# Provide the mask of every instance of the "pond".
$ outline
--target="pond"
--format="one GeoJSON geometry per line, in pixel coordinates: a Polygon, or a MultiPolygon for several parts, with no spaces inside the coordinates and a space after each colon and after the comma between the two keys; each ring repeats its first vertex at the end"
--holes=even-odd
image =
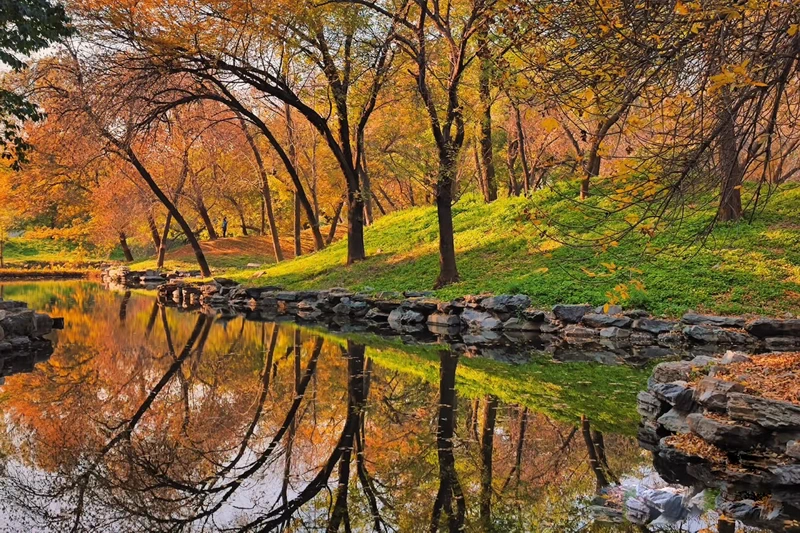
{"type": "Polygon", "coordinates": [[[332,332],[281,322],[252,321],[240,316],[212,316],[160,306],[151,292],[111,292],[89,281],[0,284],[0,296],[65,319],[65,329],[53,333],[53,354],[34,365],[5,366],[0,396],[3,430],[0,445],[0,511],[3,531],[510,531],[563,532],[594,531],[716,531],[715,494],[666,485],[653,469],[652,456],[637,445],[636,393],[645,388],[650,368],[557,362],[547,354],[531,352],[515,364],[455,352],[450,345],[420,344],[401,337],[385,338],[360,332],[332,332]],[[677,494],[680,508],[649,510],[646,527],[623,520],[623,500],[674,501],[677,494]]]}

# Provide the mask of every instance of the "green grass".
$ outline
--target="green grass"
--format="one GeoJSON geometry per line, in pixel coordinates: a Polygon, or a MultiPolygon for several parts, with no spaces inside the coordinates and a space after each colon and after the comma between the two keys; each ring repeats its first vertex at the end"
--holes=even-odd
{"type": "Polygon", "coordinates": [[[4,246],[4,259],[6,270],[10,273],[16,270],[45,269],[43,270],[62,271],[67,270],[72,271],[85,270],[103,262],[102,258],[97,257],[95,253],[71,243],[49,239],[34,239],[21,237],[10,239],[4,246]]]}
{"type": "MultiPolygon", "coordinates": [[[[585,210],[576,208],[574,202],[550,191],[540,191],[531,198],[507,198],[488,205],[474,197],[466,197],[454,206],[458,268],[461,281],[435,292],[437,297],[446,298],[483,292],[528,294],[536,306],[546,307],[558,303],[588,303],[599,305],[617,299],[627,307],[643,307],[656,314],[677,315],[690,308],[730,314],[753,313],[776,315],[800,310],[800,223],[793,222],[800,207],[800,186],[789,185],[777,192],[753,222],[718,225],[702,245],[688,246],[713,212],[700,209],[686,216],[681,226],[658,232],[652,240],[638,232],[608,247],[565,245],[560,243],[566,236],[563,227],[577,228],[586,223],[585,210]],[[556,219],[561,227],[546,224],[556,219]]],[[[343,286],[362,291],[428,290],[433,286],[438,272],[437,228],[435,207],[420,207],[386,215],[365,231],[368,260],[345,267],[346,242],[338,242],[325,250],[255,271],[241,268],[256,255],[244,258],[208,256],[214,272],[251,285],[275,284],[294,289],[313,289],[343,286]]],[[[593,243],[598,234],[592,229],[577,235],[593,243]]],[[[188,262],[170,262],[169,268],[197,268],[188,262]]],[[[152,260],[131,266],[135,268],[153,267],[152,260]]],[[[596,199],[589,206],[602,206],[603,199],[596,199]]],[[[622,225],[621,219],[610,221],[610,227],[622,225]]]]}

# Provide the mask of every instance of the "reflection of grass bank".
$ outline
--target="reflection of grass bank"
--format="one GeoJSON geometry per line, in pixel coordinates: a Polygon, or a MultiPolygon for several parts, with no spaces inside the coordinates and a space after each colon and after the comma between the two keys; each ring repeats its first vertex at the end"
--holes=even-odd
{"type": "MultiPolygon", "coordinates": [[[[579,423],[581,415],[587,415],[597,429],[620,434],[635,435],[640,416],[636,413],[636,394],[645,389],[651,368],[638,369],[622,365],[610,366],[593,363],[560,363],[545,354],[536,355],[525,365],[512,365],[480,357],[461,357],[457,371],[458,394],[471,398],[492,394],[507,403],[523,405],[561,421],[573,424],[579,423]]],[[[436,345],[407,345],[396,339],[380,337],[372,334],[333,334],[315,328],[313,331],[330,339],[349,339],[366,345],[368,356],[378,365],[405,375],[413,375],[435,385],[439,378],[439,354],[436,345]]]]}
{"type": "MultiPolygon", "coordinates": [[[[795,311],[800,303],[800,225],[794,223],[800,202],[800,187],[788,183],[776,192],[752,223],[723,224],[716,227],[701,247],[686,247],[709,220],[714,210],[702,209],[688,210],[681,227],[655,231],[652,240],[640,231],[608,246],[562,246],[563,228],[579,228],[587,223],[583,212],[575,208],[574,202],[546,190],[535,193],[532,198],[505,198],[488,205],[473,197],[465,197],[453,207],[460,281],[435,293],[443,299],[484,292],[528,294],[536,307],[547,307],[557,303],[589,303],[600,305],[612,298],[627,298],[626,306],[645,308],[656,314],[678,315],[689,308],[730,314],[755,313],[774,315],[795,311]],[[548,224],[556,219],[560,226],[548,224]]],[[[342,286],[358,290],[394,291],[431,289],[438,271],[436,208],[420,207],[389,214],[364,231],[368,260],[345,267],[346,243],[341,240],[325,250],[274,265],[260,236],[229,239],[209,245],[209,263],[221,274],[250,285],[279,285],[291,289],[319,289],[342,286]],[[265,263],[263,267],[245,268],[248,262],[265,263]]],[[[196,268],[185,254],[169,267],[196,268]]],[[[618,229],[627,224],[621,215],[608,223],[618,229]]],[[[592,198],[583,205],[602,207],[602,198],[592,198]]],[[[597,235],[588,229],[581,237],[595,243],[597,235]]],[[[153,266],[150,261],[132,267],[153,266]]]]}

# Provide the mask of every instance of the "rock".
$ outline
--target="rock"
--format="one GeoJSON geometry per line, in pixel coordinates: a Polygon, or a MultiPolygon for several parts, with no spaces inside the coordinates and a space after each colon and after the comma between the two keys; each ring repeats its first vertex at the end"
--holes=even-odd
{"type": "Polygon", "coordinates": [[[800,459],[800,441],[792,440],[787,443],[785,451],[786,455],[787,455],[796,459],[800,459]]]}
{"type": "Polygon", "coordinates": [[[218,284],[223,287],[234,287],[239,285],[239,283],[227,278],[220,277],[218,278],[214,278],[214,281],[218,284]]]}
{"type": "Polygon", "coordinates": [[[400,293],[395,291],[381,291],[375,294],[375,298],[381,300],[393,300],[397,301],[401,300],[404,296],[400,293]]]}
{"type": "Polygon", "coordinates": [[[649,317],[649,313],[647,311],[639,309],[634,309],[632,310],[627,310],[622,312],[623,315],[636,319],[649,317]]]}
{"type": "Polygon", "coordinates": [[[449,314],[459,314],[463,311],[464,307],[464,303],[462,299],[457,299],[447,302],[439,302],[437,305],[437,310],[442,313],[449,314]]]}
{"type": "Polygon", "coordinates": [[[370,308],[365,315],[365,319],[376,321],[388,321],[389,313],[383,311],[377,308],[370,308]]]}
{"type": "Polygon", "coordinates": [[[626,329],[621,329],[618,327],[607,327],[600,330],[599,334],[602,338],[617,339],[626,339],[631,336],[631,332],[626,329]]]}
{"type": "Polygon", "coordinates": [[[755,423],[764,428],[773,430],[800,429],[800,407],[788,402],[773,400],[742,393],[731,393],[728,398],[727,409],[729,415],[732,419],[755,423]]]}
{"type": "Polygon", "coordinates": [[[336,304],[332,309],[333,313],[339,315],[349,315],[351,312],[351,308],[350,304],[343,299],[340,303],[336,304]]]}
{"type": "Polygon", "coordinates": [[[672,361],[658,364],[654,367],[652,375],[650,379],[653,383],[669,383],[679,381],[689,381],[694,368],[691,362],[685,361],[672,361]]]}
{"type": "Polygon", "coordinates": [[[549,334],[555,334],[562,330],[560,327],[556,325],[548,323],[542,323],[540,327],[540,333],[549,334]]]}
{"type": "Polygon", "coordinates": [[[405,298],[418,298],[431,297],[435,294],[431,291],[405,291],[402,293],[405,298]]]}
{"type": "Polygon", "coordinates": [[[744,328],[746,321],[746,319],[742,317],[728,317],[712,315],[705,315],[699,314],[689,311],[681,318],[681,322],[690,325],[708,325],[729,328],[744,328]]]}
{"type": "Polygon", "coordinates": [[[690,361],[691,365],[695,368],[702,369],[709,366],[717,363],[719,359],[712,357],[700,355],[695,357],[690,361]]]}
{"type": "Polygon", "coordinates": [[[401,307],[413,310],[427,315],[436,311],[437,311],[439,302],[436,300],[429,298],[410,298],[401,303],[401,307]]]}
{"type": "MultiPolygon", "coordinates": [[[[33,329],[31,332],[31,336],[36,337],[42,337],[48,334],[53,330],[54,320],[49,315],[41,313],[35,313],[33,319],[33,329]]],[[[1,335],[0,339],[2,339],[1,335]]]]}
{"type": "Polygon", "coordinates": [[[640,331],[632,331],[629,340],[632,345],[641,346],[647,346],[651,345],[655,343],[655,336],[649,333],[644,332],[640,331]]]}
{"type": "Polygon", "coordinates": [[[570,324],[564,328],[564,336],[569,341],[588,339],[592,339],[599,336],[599,331],[595,329],[583,327],[575,324],[570,324]]]}
{"type": "Polygon", "coordinates": [[[17,350],[26,348],[31,345],[31,339],[26,336],[18,336],[14,337],[10,337],[5,340],[10,343],[13,349],[17,349],[17,350]]]}
{"type": "Polygon", "coordinates": [[[721,344],[744,345],[751,344],[755,342],[754,338],[746,334],[731,330],[721,328],[706,326],[692,325],[684,328],[683,333],[689,338],[700,343],[711,344],[721,344]]]}
{"type": "Polygon", "coordinates": [[[0,341],[2,341],[5,337],[5,332],[1,326],[0,328],[0,341]]]}
{"type": "Polygon", "coordinates": [[[31,334],[34,329],[34,311],[25,309],[23,310],[16,310],[13,312],[6,312],[0,319],[0,327],[2,327],[6,336],[10,337],[17,336],[27,336],[31,334]]]}
{"type": "Polygon", "coordinates": [[[781,465],[770,467],[769,471],[772,475],[771,482],[777,485],[800,485],[800,465],[793,464],[791,465],[781,465]]]}
{"type": "Polygon", "coordinates": [[[700,413],[694,413],[687,416],[687,422],[691,432],[697,435],[707,442],[723,449],[730,449],[745,450],[753,447],[758,443],[763,432],[760,428],[756,426],[722,422],[705,416],[700,413]]]}
{"type": "Polygon", "coordinates": [[[534,321],[513,317],[503,323],[503,329],[513,331],[539,331],[542,324],[542,321],[534,321]]]}
{"type": "Polygon", "coordinates": [[[668,332],[659,334],[657,337],[657,343],[662,346],[672,348],[680,346],[684,344],[686,340],[682,333],[678,331],[670,331],[668,332]]]}
{"type": "Polygon", "coordinates": [[[633,319],[623,316],[615,316],[608,314],[587,313],[582,317],[582,323],[590,327],[597,328],[613,327],[624,328],[628,327],[632,324],[633,319]]]}
{"type": "Polygon", "coordinates": [[[659,320],[643,318],[639,318],[634,321],[631,327],[636,330],[642,331],[656,335],[668,332],[672,330],[676,323],[671,321],[659,320]]]}
{"type": "Polygon", "coordinates": [[[779,319],[761,318],[757,318],[746,323],[744,329],[750,334],[760,338],[787,336],[800,336],[800,319],[787,319],[783,320],[779,319]]]}
{"type": "Polygon", "coordinates": [[[741,501],[727,502],[723,502],[720,506],[720,512],[729,517],[739,520],[756,520],[760,518],[761,511],[759,507],[758,508],[753,500],[739,500],[741,501]]]}
{"type": "Polygon", "coordinates": [[[658,419],[663,413],[662,406],[662,402],[653,395],[647,392],[640,392],[637,396],[637,411],[643,418],[654,421],[658,419]]]}
{"type": "Polygon", "coordinates": [[[633,349],[633,358],[626,358],[626,360],[635,363],[637,358],[640,359],[654,359],[666,357],[672,353],[670,349],[659,346],[647,345],[649,346],[635,346],[633,349]]]}
{"type": "Polygon", "coordinates": [[[461,313],[460,319],[469,330],[494,330],[502,328],[502,322],[497,318],[486,312],[468,308],[461,313]]]}
{"type": "Polygon", "coordinates": [[[696,406],[694,399],[694,392],[686,381],[677,381],[668,383],[656,383],[650,389],[652,394],[662,401],[666,402],[683,412],[692,412],[696,406]]]}
{"type": "Polygon", "coordinates": [[[425,316],[418,312],[409,309],[397,308],[388,314],[388,320],[390,323],[401,324],[419,324],[425,322],[425,316]]]}
{"type": "Polygon", "coordinates": [[[767,350],[774,351],[782,351],[794,349],[800,346],[800,337],[768,337],[763,339],[764,346],[767,350]]]}
{"type": "Polygon", "coordinates": [[[705,377],[696,384],[694,394],[694,400],[701,405],[709,409],[719,411],[725,411],[727,407],[729,393],[734,392],[742,392],[744,389],[740,384],[711,377],[705,377]]]}
{"type": "Polygon", "coordinates": [[[728,350],[723,356],[719,363],[723,365],[745,362],[750,360],[750,357],[743,353],[730,350],[728,350]]]}
{"type": "Polygon", "coordinates": [[[674,408],[658,418],[657,422],[670,432],[683,434],[691,432],[688,424],[686,415],[674,408]]]}
{"type": "Polygon", "coordinates": [[[497,312],[501,312],[516,313],[526,308],[530,305],[530,298],[525,295],[518,294],[516,295],[502,295],[489,297],[484,299],[480,302],[482,307],[487,310],[497,312]]]}
{"type": "Polygon", "coordinates": [[[382,312],[388,313],[401,306],[399,302],[384,300],[378,300],[373,302],[373,306],[382,312]]]}
{"type": "Polygon", "coordinates": [[[557,305],[552,308],[553,313],[557,319],[566,324],[574,324],[579,323],[584,316],[592,308],[588,305],[584,304],[582,305],[557,305]]]}
{"type": "Polygon", "coordinates": [[[544,311],[539,310],[531,308],[528,308],[522,311],[522,316],[529,321],[536,322],[546,322],[546,316],[544,311]]]}
{"type": "Polygon", "coordinates": [[[430,325],[443,326],[460,326],[461,320],[459,316],[454,314],[434,313],[429,315],[426,322],[430,325]]]}
{"type": "Polygon", "coordinates": [[[607,306],[599,306],[595,308],[593,312],[597,314],[618,315],[623,313],[622,307],[618,305],[609,305],[607,306]]]}
{"type": "Polygon", "coordinates": [[[291,302],[298,301],[300,298],[298,293],[293,291],[280,291],[275,294],[276,300],[280,301],[291,302]]]}

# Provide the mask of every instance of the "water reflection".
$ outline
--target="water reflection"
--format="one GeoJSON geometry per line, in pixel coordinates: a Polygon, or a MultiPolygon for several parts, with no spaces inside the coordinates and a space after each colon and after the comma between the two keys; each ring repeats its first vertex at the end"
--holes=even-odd
{"type": "MultiPolygon", "coordinates": [[[[627,413],[634,410],[633,398],[615,380],[632,379],[634,391],[647,374],[603,374],[606,383],[569,385],[585,378],[580,367],[562,366],[575,375],[556,384],[545,366],[501,367],[470,359],[442,347],[425,354],[393,348],[358,337],[340,337],[290,324],[246,321],[241,317],[215,317],[160,307],[149,294],[110,293],[86,283],[6,285],[5,295],[66,318],[66,329],[56,334],[54,355],[28,373],[10,376],[0,391],[2,418],[0,501],[7,531],[512,531],[642,531],[638,526],[597,514],[618,488],[633,485],[647,473],[649,457],[638,448],[627,413]]],[[[708,524],[701,520],[692,532],[708,524]]]]}

